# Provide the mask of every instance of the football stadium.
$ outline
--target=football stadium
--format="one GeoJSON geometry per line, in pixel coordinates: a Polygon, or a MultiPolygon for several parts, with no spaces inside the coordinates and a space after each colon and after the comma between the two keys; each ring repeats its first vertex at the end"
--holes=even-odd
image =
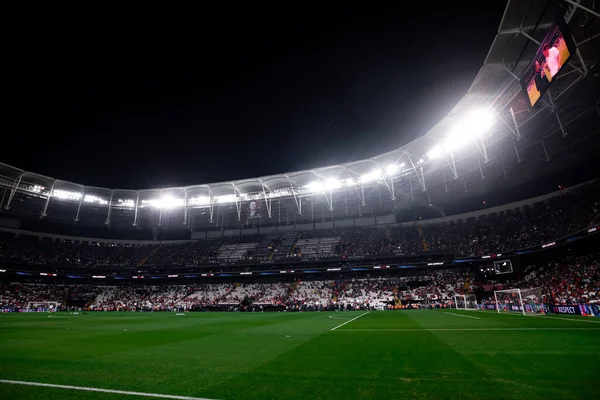
{"type": "Polygon", "coordinates": [[[479,72],[460,101],[424,135],[375,157],[264,176],[186,186],[137,189],[98,187],[0,163],[0,399],[120,399],[153,398],[199,400],[263,399],[595,399],[600,394],[600,183],[598,176],[600,17],[597,1],[508,0],[479,72]]]}

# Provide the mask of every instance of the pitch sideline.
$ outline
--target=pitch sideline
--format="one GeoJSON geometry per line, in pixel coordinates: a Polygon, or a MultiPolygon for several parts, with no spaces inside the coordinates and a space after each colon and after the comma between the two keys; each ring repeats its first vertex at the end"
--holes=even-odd
{"type": "Polygon", "coordinates": [[[45,383],[8,380],[0,380],[0,383],[29,386],[46,387],[64,389],[85,391],[107,393],[125,395],[157,398],[181,400],[217,400],[215,399],[201,398],[195,397],[149,393],[117,390],[97,388],[66,385],[51,384],[45,383]]]}
{"type": "Polygon", "coordinates": [[[439,331],[483,331],[481,332],[488,331],[600,331],[600,328],[577,328],[559,327],[555,328],[551,327],[540,327],[530,328],[525,327],[521,328],[429,328],[431,329],[423,328],[412,328],[384,329],[386,328],[378,329],[370,329],[366,328],[362,329],[344,329],[337,332],[416,332],[439,331]]]}

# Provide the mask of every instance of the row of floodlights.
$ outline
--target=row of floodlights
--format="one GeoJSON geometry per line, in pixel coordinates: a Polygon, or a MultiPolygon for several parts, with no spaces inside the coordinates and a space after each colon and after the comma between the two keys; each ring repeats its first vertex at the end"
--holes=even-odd
{"type": "MultiPolygon", "coordinates": [[[[447,154],[453,153],[491,130],[494,124],[494,116],[490,110],[482,108],[471,111],[458,123],[451,130],[442,143],[438,143],[426,153],[427,158],[432,160],[447,154]]],[[[350,177],[346,179],[329,178],[324,180],[318,179],[300,188],[298,192],[302,194],[321,193],[346,187],[353,187],[358,184],[372,183],[395,175],[406,167],[404,163],[387,165],[385,169],[377,168],[360,176],[356,180],[350,177]]],[[[109,200],[95,195],[60,189],[52,189],[52,196],[59,199],[78,201],[91,204],[108,205],[109,200]]],[[[162,209],[183,208],[186,200],[168,195],[164,195],[159,198],[153,199],[141,200],[140,207],[148,207],[162,209]]],[[[214,196],[213,201],[218,204],[231,203],[263,198],[260,194],[230,194],[228,195],[214,196]]],[[[208,206],[211,202],[210,196],[199,196],[187,199],[187,206],[208,206]]],[[[266,198],[274,198],[288,196],[293,194],[291,189],[278,189],[266,194],[266,198]]],[[[126,208],[135,208],[135,199],[116,199],[116,206],[126,208]]],[[[46,190],[43,186],[33,185],[30,190],[40,194],[46,190]]],[[[425,160],[421,159],[416,162],[417,166],[422,165],[425,160]]]]}
{"type": "MultiPolygon", "coordinates": [[[[385,169],[377,168],[356,178],[316,180],[295,190],[296,194],[316,194],[347,187],[353,187],[358,184],[366,184],[378,181],[387,177],[392,177],[405,168],[405,163],[387,165],[385,169]]],[[[257,199],[263,199],[265,195],[269,199],[293,195],[292,188],[287,189],[279,189],[263,194],[232,194],[213,196],[211,204],[223,204],[249,201],[257,199]]],[[[105,206],[109,204],[108,198],[76,191],[61,189],[52,189],[51,196],[56,199],[76,201],[80,201],[84,203],[105,206]]],[[[176,197],[170,194],[164,194],[158,198],[148,199],[140,199],[139,208],[173,209],[186,207],[186,199],[176,197]]],[[[211,196],[196,196],[187,199],[187,207],[194,207],[210,206],[211,196]]],[[[136,205],[136,200],[130,199],[116,198],[113,202],[114,207],[134,209],[136,205]]],[[[40,185],[31,185],[30,190],[35,193],[44,193],[48,190],[40,185]]],[[[416,164],[423,163],[420,159],[416,164]]]]}

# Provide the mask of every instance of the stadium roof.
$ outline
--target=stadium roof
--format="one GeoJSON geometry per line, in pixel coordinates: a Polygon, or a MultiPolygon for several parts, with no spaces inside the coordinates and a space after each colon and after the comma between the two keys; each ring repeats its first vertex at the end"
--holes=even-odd
{"type": "Polygon", "coordinates": [[[598,78],[594,72],[600,53],[598,30],[600,19],[592,9],[594,1],[509,0],[496,35],[481,68],[468,92],[445,117],[423,136],[399,148],[372,158],[349,163],[260,177],[182,187],[139,190],[100,188],[59,180],[0,163],[0,185],[10,192],[1,204],[7,209],[17,191],[44,198],[51,197],[81,203],[120,208],[150,207],[164,209],[211,206],[215,204],[234,204],[253,199],[264,199],[268,206],[271,198],[294,199],[301,213],[301,196],[324,195],[329,208],[333,210],[333,192],[352,191],[365,203],[365,189],[376,187],[394,201],[398,196],[415,199],[415,192],[426,193],[428,204],[440,199],[433,193],[463,192],[502,178],[514,178],[515,182],[523,177],[557,168],[595,156],[595,152],[583,145],[600,130],[598,103],[598,78]],[[563,13],[580,50],[552,88],[552,99],[533,111],[529,111],[517,79],[530,61],[550,25],[563,13]],[[443,144],[453,146],[453,151],[439,151],[443,144]],[[552,159],[561,159],[559,163],[548,163],[552,159]],[[481,130],[489,122],[494,124],[481,130]]]}

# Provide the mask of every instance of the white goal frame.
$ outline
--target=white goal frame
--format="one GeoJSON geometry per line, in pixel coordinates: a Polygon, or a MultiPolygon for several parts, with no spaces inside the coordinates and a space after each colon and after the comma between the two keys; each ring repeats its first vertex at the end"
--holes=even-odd
{"type": "Polygon", "coordinates": [[[501,293],[514,293],[518,294],[519,305],[521,313],[526,316],[523,304],[522,297],[520,289],[507,289],[505,290],[500,290],[494,291],[494,295],[496,307],[497,312],[500,313],[501,312],[498,300],[498,294],[501,293]]]}
{"type": "Polygon", "coordinates": [[[471,294],[467,294],[469,295],[456,295],[452,296],[452,302],[454,306],[455,309],[464,310],[477,310],[477,303],[475,295],[471,294]],[[471,296],[475,298],[474,301],[475,306],[473,307],[468,307],[468,305],[467,296],[471,297],[471,296]],[[459,302],[458,301],[460,298],[463,302],[463,307],[458,306],[459,302]]]}
{"type": "Polygon", "coordinates": [[[44,306],[47,310],[50,308],[47,306],[53,305],[53,311],[46,311],[47,312],[55,312],[59,309],[57,308],[63,303],[57,302],[47,301],[43,301],[35,302],[37,301],[32,301],[27,303],[26,310],[29,312],[36,312],[34,311],[30,311],[36,309],[41,306],[44,306]]]}
{"type": "MultiPolygon", "coordinates": [[[[525,303],[523,299],[523,292],[537,291],[542,290],[539,288],[532,288],[528,289],[512,289],[500,290],[494,291],[494,296],[496,304],[496,309],[499,314],[501,311],[500,306],[498,300],[498,294],[503,293],[512,293],[517,294],[518,298],[518,305],[520,308],[519,312],[525,316],[530,315],[537,315],[535,312],[527,311],[527,309],[532,309],[532,305],[525,298],[525,303]],[[526,308],[525,304],[529,304],[526,308]]],[[[542,307],[539,307],[539,310],[542,310],[542,314],[544,308],[542,303],[542,307]]],[[[507,310],[510,312],[515,312],[517,311],[511,310],[507,310]]]]}

